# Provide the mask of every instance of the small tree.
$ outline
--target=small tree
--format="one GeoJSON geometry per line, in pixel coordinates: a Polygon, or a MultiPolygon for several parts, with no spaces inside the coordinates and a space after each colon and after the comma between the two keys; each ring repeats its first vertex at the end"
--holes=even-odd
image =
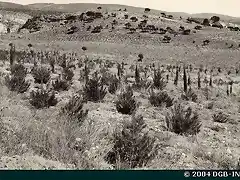
{"type": "Polygon", "coordinates": [[[214,24],[215,23],[219,21],[220,21],[220,17],[216,16],[213,16],[210,18],[211,22],[212,20],[214,24]]]}
{"type": "Polygon", "coordinates": [[[55,106],[57,103],[57,98],[56,100],[54,92],[50,93],[47,91],[43,89],[39,89],[41,90],[33,91],[30,93],[30,104],[34,106],[35,108],[40,109],[46,107],[55,106]]]}
{"type": "Polygon", "coordinates": [[[150,12],[152,10],[149,8],[145,8],[145,11],[143,12],[150,12]]]}

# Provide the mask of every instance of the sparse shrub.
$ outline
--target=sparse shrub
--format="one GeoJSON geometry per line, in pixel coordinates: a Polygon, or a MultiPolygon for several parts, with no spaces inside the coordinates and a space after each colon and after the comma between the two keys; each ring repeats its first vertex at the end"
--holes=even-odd
{"type": "Polygon", "coordinates": [[[164,43],[170,43],[171,39],[172,38],[168,36],[164,36],[163,40],[161,41],[164,43]]]}
{"type": "Polygon", "coordinates": [[[161,107],[164,103],[166,106],[167,107],[171,107],[173,104],[173,100],[175,100],[171,98],[165,91],[163,93],[162,91],[158,93],[155,93],[153,90],[150,94],[149,100],[152,105],[156,107],[161,107]]]}
{"type": "Polygon", "coordinates": [[[104,87],[101,76],[98,76],[98,75],[97,71],[92,78],[88,80],[83,88],[84,94],[88,101],[97,102],[98,102],[104,99],[105,95],[107,94],[106,87],[104,87]]]}
{"type": "Polygon", "coordinates": [[[30,93],[30,104],[36,108],[39,109],[46,107],[55,106],[57,103],[57,98],[56,100],[54,92],[50,93],[47,91],[43,89],[39,89],[41,90],[33,91],[30,93]]]}
{"type": "Polygon", "coordinates": [[[123,129],[119,134],[116,129],[113,140],[114,145],[112,150],[105,156],[106,161],[114,166],[114,168],[121,169],[125,168],[128,169],[139,167],[143,167],[144,166],[154,158],[157,154],[158,149],[156,145],[155,147],[155,143],[156,139],[149,136],[148,132],[143,133],[142,131],[146,126],[142,116],[133,116],[132,119],[131,123],[124,123],[124,125],[123,129]]]}
{"type": "Polygon", "coordinates": [[[88,102],[83,98],[85,97],[81,96],[73,96],[65,106],[61,109],[62,113],[66,114],[70,119],[76,122],[80,125],[81,125],[87,116],[88,112],[88,110],[83,110],[84,103],[88,102]]]}
{"type": "Polygon", "coordinates": [[[185,29],[185,27],[184,26],[180,26],[179,29],[179,31],[184,31],[185,29]]]}
{"type": "Polygon", "coordinates": [[[194,29],[199,30],[203,29],[202,28],[202,26],[197,25],[197,27],[196,25],[194,29]]]}
{"type": "Polygon", "coordinates": [[[19,93],[23,93],[27,91],[30,85],[30,83],[26,82],[24,78],[18,76],[14,76],[10,77],[11,76],[6,76],[5,79],[5,83],[9,90],[11,91],[15,91],[19,93]]]}
{"type": "Polygon", "coordinates": [[[52,85],[55,91],[64,91],[68,90],[69,86],[68,82],[65,80],[59,79],[59,78],[54,82],[52,82],[52,85]]]}
{"type": "Polygon", "coordinates": [[[102,26],[98,26],[94,27],[94,29],[90,32],[93,33],[100,33],[103,28],[102,26]]]}
{"type": "Polygon", "coordinates": [[[206,108],[212,110],[213,109],[214,103],[213,102],[209,102],[208,104],[207,102],[206,108]]]}
{"type": "Polygon", "coordinates": [[[223,113],[224,112],[220,112],[218,113],[213,115],[212,117],[214,122],[225,123],[229,120],[229,116],[223,113]]]}
{"type": "Polygon", "coordinates": [[[130,28],[130,33],[132,34],[136,32],[136,28],[130,28]]]}
{"type": "Polygon", "coordinates": [[[159,89],[162,90],[166,87],[167,83],[164,78],[163,75],[164,71],[159,69],[158,69],[157,73],[155,69],[154,74],[153,82],[154,86],[155,87],[159,89]]]}
{"type": "Polygon", "coordinates": [[[198,102],[197,101],[198,98],[196,93],[191,90],[193,89],[189,88],[190,89],[185,92],[183,92],[185,93],[181,95],[183,96],[181,96],[183,100],[190,101],[190,100],[194,102],[198,102]]]}
{"type": "Polygon", "coordinates": [[[192,108],[190,107],[189,107],[185,110],[181,104],[179,103],[175,105],[174,106],[171,111],[171,115],[169,112],[166,117],[166,122],[167,128],[171,131],[181,135],[194,135],[200,132],[201,123],[199,120],[198,115],[196,112],[192,112],[192,108]]]}
{"type": "Polygon", "coordinates": [[[131,25],[132,24],[128,22],[128,23],[125,24],[125,29],[130,29],[131,25]]]}
{"type": "Polygon", "coordinates": [[[43,83],[45,84],[49,81],[50,77],[50,72],[47,68],[41,67],[37,67],[33,69],[32,74],[35,80],[35,83],[40,83],[38,84],[43,83]]]}
{"type": "Polygon", "coordinates": [[[208,40],[204,40],[203,42],[203,46],[207,45],[211,42],[208,40]]]}
{"type": "Polygon", "coordinates": [[[184,35],[189,35],[191,31],[192,30],[188,29],[186,30],[185,30],[181,33],[184,35]]]}
{"type": "Polygon", "coordinates": [[[133,91],[131,87],[132,86],[127,86],[126,90],[121,92],[122,93],[118,96],[118,100],[115,102],[117,111],[123,114],[128,114],[130,115],[134,113],[137,107],[137,103],[133,96],[133,91]]]}

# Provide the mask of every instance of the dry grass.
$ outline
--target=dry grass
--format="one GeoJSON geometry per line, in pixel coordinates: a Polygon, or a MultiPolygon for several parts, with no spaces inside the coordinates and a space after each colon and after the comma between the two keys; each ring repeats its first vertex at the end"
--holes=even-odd
{"type": "MultiPolygon", "coordinates": [[[[31,84],[29,88],[25,93],[19,94],[9,91],[4,82],[4,77],[10,73],[9,64],[4,57],[0,62],[0,156],[0,167],[6,163],[11,168],[62,169],[114,169],[113,165],[107,162],[104,157],[114,148],[113,140],[115,129],[123,130],[123,122],[131,120],[131,116],[118,112],[115,103],[124,84],[123,79],[112,81],[114,93],[110,94],[105,91],[105,85],[96,90],[96,94],[103,90],[101,101],[88,102],[83,106],[90,111],[81,125],[67,116],[60,114],[61,108],[65,106],[72,95],[81,93],[85,84],[84,69],[84,59],[92,63],[89,76],[90,80],[94,71],[107,71],[96,62],[116,62],[121,63],[124,58],[125,68],[124,76],[132,75],[129,66],[134,65],[142,66],[155,64],[156,68],[162,65],[161,69],[165,69],[163,76],[168,75],[168,81],[164,89],[170,97],[174,99],[173,104],[183,98],[182,105],[190,107],[193,111],[198,113],[198,117],[202,125],[198,135],[184,135],[184,133],[177,134],[168,130],[165,119],[170,108],[163,106],[153,107],[149,101],[149,95],[145,88],[133,92],[133,96],[138,102],[132,111],[142,114],[146,127],[141,133],[147,133],[152,137],[156,138],[155,142],[160,148],[157,155],[150,161],[144,165],[143,169],[183,169],[187,168],[196,169],[234,169],[240,156],[239,145],[240,130],[238,126],[240,122],[239,105],[240,90],[238,86],[240,81],[239,75],[232,73],[228,76],[227,72],[239,61],[239,50],[235,47],[230,49],[224,45],[229,41],[236,43],[240,40],[235,32],[229,32],[225,29],[220,30],[208,27],[194,34],[172,37],[172,42],[163,45],[161,41],[164,35],[137,32],[129,35],[121,26],[126,21],[120,18],[115,30],[103,29],[100,34],[92,34],[86,31],[80,22],[70,25],[76,25],[80,29],[78,34],[66,35],[65,28],[51,24],[45,23],[43,29],[38,33],[31,33],[23,32],[19,36],[13,33],[11,36],[3,35],[0,44],[0,48],[5,48],[9,41],[13,42],[19,50],[27,50],[27,44],[31,43],[35,52],[58,50],[61,52],[56,56],[55,72],[39,79],[46,79],[45,84],[37,84],[29,72],[26,78],[31,84]],[[54,106],[37,110],[29,104],[30,92],[43,87],[47,89],[54,90],[51,85],[64,71],[59,65],[64,58],[63,53],[69,54],[67,58],[73,65],[69,72],[71,79],[68,83],[69,87],[59,92],[55,92],[58,103],[54,106]],[[166,70],[167,64],[180,65],[181,61],[193,65],[194,69],[188,72],[191,78],[191,88],[197,96],[197,101],[186,101],[192,98],[192,93],[186,94],[187,98],[182,97],[183,92],[182,71],[180,71],[178,85],[174,86],[175,70],[171,71],[166,70]],[[209,70],[207,74],[201,72],[202,88],[197,89],[197,73],[200,65],[209,70]],[[213,120],[214,114],[221,112],[228,115],[229,121],[213,120]],[[213,81],[213,87],[209,87],[203,80],[210,77],[209,71],[214,66],[212,75],[213,81]],[[227,96],[226,91],[226,85],[230,80],[234,81],[233,88],[233,93],[227,96]],[[210,39],[210,45],[202,47],[201,44],[204,39],[210,39]],[[138,54],[143,54],[143,63],[137,63],[138,54]],[[84,50],[80,48],[79,43],[87,48],[84,50]],[[216,70],[218,66],[222,68],[221,73],[216,70]],[[67,53],[78,53],[74,56],[67,53]],[[54,40],[54,44],[49,42],[54,40]],[[78,68],[77,64],[82,64],[78,68]]],[[[181,23],[187,28],[193,28],[196,24],[189,24],[175,20],[171,21],[149,14],[149,23],[164,28],[169,26],[177,30],[181,23]]],[[[48,59],[39,59],[39,65],[45,68],[50,68],[48,59]]],[[[33,59],[28,57],[24,65],[29,71],[33,66],[33,59]]],[[[104,20],[97,20],[93,23],[105,25],[113,21],[113,17],[104,20]]],[[[117,68],[116,63],[107,70],[110,74],[117,74],[117,68]]],[[[131,99],[126,97],[123,104],[127,104],[131,99]]],[[[133,16],[142,17],[142,13],[134,13],[133,16]]],[[[149,69],[146,76],[153,76],[149,69]]],[[[137,27],[137,22],[132,24],[137,27]]],[[[145,75],[140,73],[141,78],[145,75]]]]}

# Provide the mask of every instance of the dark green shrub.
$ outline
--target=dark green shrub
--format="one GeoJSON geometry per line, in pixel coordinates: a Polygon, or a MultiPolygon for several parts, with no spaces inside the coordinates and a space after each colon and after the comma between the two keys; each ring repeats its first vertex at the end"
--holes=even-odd
{"type": "Polygon", "coordinates": [[[168,92],[162,92],[162,91],[158,93],[155,93],[153,90],[150,94],[149,100],[152,105],[156,107],[161,107],[164,103],[166,106],[167,107],[171,107],[173,104],[173,100],[175,100],[171,98],[167,93],[168,92]]]}
{"type": "Polygon", "coordinates": [[[89,79],[86,83],[83,89],[85,95],[88,101],[97,102],[98,102],[104,99],[105,95],[107,94],[106,87],[103,85],[101,76],[98,76],[98,73],[95,73],[93,77],[94,78],[89,79]]]}
{"type": "Polygon", "coordinates": [[[30,93],[30,104],[36,108],[39,109],[47,107],[47,108],[51,106],[55,106],[57,103],[57,99],[56,101],[55,94],[52,92],[51,94],[45,90],[43,89],[39,89],[41,90],[33,91],[30,93]]]}
{"type": "Polygon", "coordinates": [[[194,135],[200,132],[201,123],[199,120],[198,115],[195,111],[193,114],[191,107],[188,107],[185,111],[184,109],[180,103],[179,103],[175,105],[174,106],[171,111],[171,115],[170,113],[167,114],[166,119],[167,128],[171,131],[181,135],[194,135]]]}
{"type": "Polygon", "coordinates": [[[115,132],[113,141],[114,145],[113,149],[109,152],[107,154],[105,157],[106,161],[114,166],[114,168],[118,168],[122,169],[124,168],[128,169],[145,166],[148,163],[157,155],[157,146],[155,146],[155,143],[156,139],[150,136],[147,132],[143,133],[142,131],[146,126],[142,116],[133,116],[132,119],[131,123],[125,123],[123,129],[120,133],[115,132]]]}
{"type": "Polygon", "coordinates": [[[19,93],[23,93],[27,91],[30,85],[30,83],[26,82],[24,78],[16,76],[11,76],[13,77],[7,76],[5,78],[5,83],[9,90],[11,91],[15,91],[19,93]]]}
{"type": "Polygon", "coordinates": [[[181,96],[183,100],[197,102],[197,100],[198,98],[196,93],[191,90],[193,89],[189,88],[188,91],[184,92],[185,93],[181,95],[181,96]]]}
{"type": "Polygon", "coordinates": [[[39,84],[43,83],[45,84],[49,81],[50,77],[50,72],[47,68],[43,67],[37,67],[33,69],[32,72],[33,78],[35,79],[35,83],[39,83],[39,84]]]}
{"type": "Polygon", "coordinates": [[[59,78],[54,82],[52,82],[52,85],[55,91],[65,91],[69,89],[69,85],[67,81],[65,80],[59,79],[59,78]]]}
{"type": "Polygon", "coordinates": [[[62,108],[62,113],[66,114],[70,119],[75,121],[81,125],[87,116],[88,112],[88,110],[84,111],[83,109],[84,103],[88,102],[81,96],[82,97],[77,96],[73,96],[70,100],[66,105],[66,106],[62,108]]]}
{"type": "Polygon", "coordinates": [[[134,113],[137,107],[137,103],[133,96],[133,91],[131,87],[129,86],[127,86],[126,91],[122,91],[120,95],[118,96],[118,100],[115,102],[117,111],[123,114],[128,114],[130,115],[134,113]]]}

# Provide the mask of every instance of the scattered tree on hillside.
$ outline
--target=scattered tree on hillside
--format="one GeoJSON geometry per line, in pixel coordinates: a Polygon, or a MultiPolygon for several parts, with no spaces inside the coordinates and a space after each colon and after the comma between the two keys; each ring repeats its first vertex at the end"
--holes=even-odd
{"type": "Polygon", "coordinates": [[[212,16],[210,19],[212,22],[213,20],[213,23],[220,21],[220,17],[216,16],[212,16]]]}
{"type": "Polygon", "coordinates": [[[135,17],[132,17],[129,19],[133,22],[137,22],[139,20],[135,17]]]}
{"type": "Polygon", "coordinates": [[[210,26],[210,24],[209,19],[205,18],[203,21],[202,25],[206,26],[210,26]]]}
{"type": "Polygon", "coordinates": [[[165,19],[166,15],[165,13],[161,13],[162,17],[164,17],[165,19]]]}
{"type": "Polygon", "coordinates": [[[145,11],[143,12],[150,12],[150,8],[145,8],[145,11]]]}

